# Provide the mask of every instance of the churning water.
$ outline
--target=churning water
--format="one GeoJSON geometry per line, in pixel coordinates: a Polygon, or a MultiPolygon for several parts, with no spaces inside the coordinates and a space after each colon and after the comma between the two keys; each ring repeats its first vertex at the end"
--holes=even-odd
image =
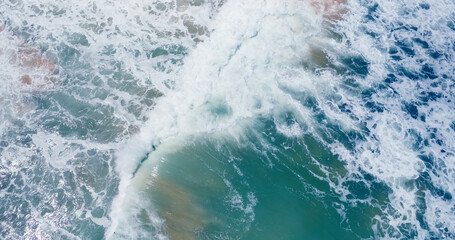
{"type": "Polygon", "coordinates": [[[455,239],[455,3],[450,0],[351,0],[345,1],[265,0],[85,0],[75,1],[51,0],[1,0],[0,8],[0,239],[379,239],[455,239]]]}

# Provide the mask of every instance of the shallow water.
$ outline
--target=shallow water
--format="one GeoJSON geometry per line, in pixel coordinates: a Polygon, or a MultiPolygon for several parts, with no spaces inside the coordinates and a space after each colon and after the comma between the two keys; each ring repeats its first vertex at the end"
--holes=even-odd
{"type": "Polygon", "coordinates": [[[127,3],[109,0],[86,0],[73,3],[51,0],[31,1],[9,0],[0,3],[0,20],[4,30],[0,32],[0,80],[3,85],[0,91],[0,236],[5,239],[365,239],[449,239],[455,237],[455,215],[453,195],[455,191],[455,113],[454,76],[455,4],[450,1],[349,1],[341,6],[337,17],[314,9],[316,4],[298,0],[154,1],[133,0],[127,3]],[[33,66],[20,60],[24,53],[33,66]],[[31,80],[23,81],[26,74],[31,80]]]}

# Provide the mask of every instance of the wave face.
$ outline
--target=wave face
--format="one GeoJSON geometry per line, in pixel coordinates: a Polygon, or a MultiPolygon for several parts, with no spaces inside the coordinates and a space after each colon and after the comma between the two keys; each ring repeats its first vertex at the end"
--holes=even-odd
{"type": "Polygon", "coordinates": [[[0,237],[6,239],[256,239],[455,239],[455,93],[455,3],[449,1],[371,0],[367,1],[231,0],[134,0],[127,2],[108,0],[84,0],[73,3],[51,0],[10,1],[0,2],[0,80],[3,86],[0,90],[0,237]]]}

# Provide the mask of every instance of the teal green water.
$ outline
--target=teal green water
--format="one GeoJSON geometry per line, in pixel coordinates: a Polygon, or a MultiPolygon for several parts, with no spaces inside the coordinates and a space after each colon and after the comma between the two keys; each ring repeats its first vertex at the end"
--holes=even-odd
{"type": "MultiPolygon", "coordinates": [[[[340,200],[341,194],[333,191],[328,182],[336,184],[345,177],[347,172],[343,162],[328,149],[311,135],[290,139],[278,133],[272,121],[263,120],[257,123],[260,127],[248,130],[240,140],[198,136],[186,140],[182,149],[164,154],[164,161],[160,164],[158,177],[149,179],[144,190],[158,210],[158,214],[166,220],[166,229],[172,239],[302,239],[302,235],[306,239],[353,239],[366,238],[374,234],[370,227],[374,222],[373,218],[381,213],[380,207],[388,204],[387,197],[389,189],[384,184],[373,182],[368,186],[362,182],[348,181],[343,184],[352,191],[346,198],[356,198],[358,202],[347,203],[340,200]],[[360,202],[373,197],[377,201],[373,204],[360,202]],[[345,216],[340,216],[339,211],[345,211],[345,216]]],[[[140,171],[152,171],[145,162],[140,171]]],[[[156,155],[152,153],[147,161],[153,161],[156,155]]]]}

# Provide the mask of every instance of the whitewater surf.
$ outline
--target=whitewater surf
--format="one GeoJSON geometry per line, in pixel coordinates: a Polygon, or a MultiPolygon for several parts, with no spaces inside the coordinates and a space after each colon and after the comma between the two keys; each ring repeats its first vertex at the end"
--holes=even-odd
{"type": "Polygon", "coordinates": [[[455,237],[455,212],[453,196],[455,192],[455,108],[454,81],[455,3],[450,1],[262,0],[167,0],[145,1],[85,0],[74,3],[52,0],[11,1],[0,2],[0,80],[3,86],[0,91],[0,237],[6,239],[450,239],[455,237]]]}

